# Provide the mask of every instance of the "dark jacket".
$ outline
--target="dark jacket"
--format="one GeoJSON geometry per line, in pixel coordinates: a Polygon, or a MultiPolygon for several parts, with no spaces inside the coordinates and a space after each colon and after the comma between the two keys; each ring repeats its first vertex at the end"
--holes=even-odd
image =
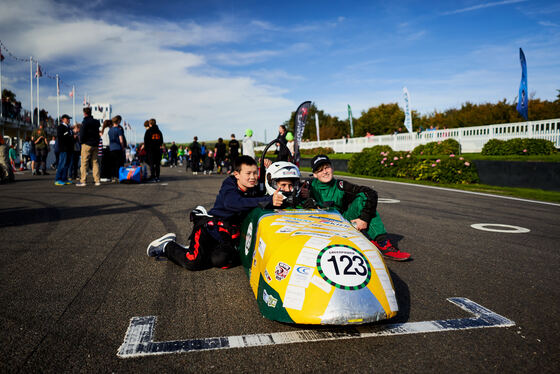
{"type": "Polygon", "coordinates": [[[277,161],[288,161],[290,156],[290,152],[288,148],[287,147],[286,133],[282,134],[279,133],[277,139],[279,144],[278,147],[278,152],[277,161]]]}
{"type": "Polygon", "coordinates": [[[100,124],[99,120],[95,119],[91,116],[86,116],[83,120],[79,135],[80,143],[82,144],[86,144],[90,146],[98,147],[99,143],[100,135],[99,133],[100,129],[100,124]]]}
{"type": "Polygon", "coordinates": [[[194,141],[189,147],[192,153],[191,154],[192,157],[195,158],[199,159],[201,155],[201,148],[200,144],[196,141],[194,141]]]}
{"type": "Polygon", "coordinates": [[[214,168],[215,163],[213,158],[208,156],[206,156],[203,161],[203,164],[204,170],[208,171],[212,171],[214,168]]]}
{"type": "Polygon", "coordinates": [[[260,196],[256,187],[245,191],[240,190],[237,185],[237,179],[233,176],[229,176],[223,182],[213,207],[208,213],[211,215],[219,217],[233,224],[239,224],[248,212],[252,209],[258,206],[259,202],[267,202],[271,207],[272,203],[272,196],[260,196]]]}
{"type": "Polygon", "coordinates": [[[239,143],[236,139],[232,139],[229,143],[230,152],[230,156],[232,159],[238,157],[239,153],[239,143]]]}
{"type": "Polygon", "coordinates": [[[145,133],[144,142],[145,148],[147,152],[155,153],[160,152],[161,145],[163,144],[163,136],[157,125],[153,125],[147,129],[145,133]]]}
{"type": "Polygon", "coordinates": [[[74,140],[72,131],[69,126],[61,122],[57,128],[57,138],[58,148],[59,152],[74,152],[74,140]]]}

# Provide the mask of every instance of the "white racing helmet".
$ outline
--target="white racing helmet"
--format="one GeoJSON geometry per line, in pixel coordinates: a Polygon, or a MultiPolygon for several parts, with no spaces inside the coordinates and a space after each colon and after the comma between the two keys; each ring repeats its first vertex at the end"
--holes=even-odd
{"type": "Polygon", "coordinates": [[[277,182],[280,179],[294,179],[294,188],[295,188],[300,178],[300,172],[297,166],[289,162],[284,161],[280,161],[272,164],[266,169],[266,173],[265,184],[267,193],[271,195],[278,189],[277,182]]]}

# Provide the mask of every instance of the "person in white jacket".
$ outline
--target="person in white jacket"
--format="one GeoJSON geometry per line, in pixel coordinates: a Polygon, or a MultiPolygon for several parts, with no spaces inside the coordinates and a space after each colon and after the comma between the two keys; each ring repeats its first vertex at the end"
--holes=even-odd
{"type": "Polygon", "coordinates": [[[245,133],[245,135],[242,142],[242,147],[243,147],[242,151],[243,155],[245,155],[249,156],[253,158],[255,157],[254,148],[254,142],[252,138],[253,132],[251,129],[247,129],[245,133]]]}

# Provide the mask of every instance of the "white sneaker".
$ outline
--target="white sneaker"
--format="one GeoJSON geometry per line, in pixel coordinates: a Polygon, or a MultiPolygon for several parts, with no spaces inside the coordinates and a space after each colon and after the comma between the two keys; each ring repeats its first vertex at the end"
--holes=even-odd
{"type": "Polygon", "coordinates": [[[85,187],[86,185],[86,183],[77,183],[76,186],[79,187],[85,187]]]}
{"type": "Polygon", "coordinates": [[[151,242],[147,248],[147,255],[151,257],[158,257],[164,255],[165,251],[165,246],[168,242],[173,241],[177,238],[175,233],[169,233],[151,242]]]}
{"type": "Polygon", "coordinates": [[[100,182],[109,182],[112,180],[108,178],[102,178],[101,177],[100,182]]]}

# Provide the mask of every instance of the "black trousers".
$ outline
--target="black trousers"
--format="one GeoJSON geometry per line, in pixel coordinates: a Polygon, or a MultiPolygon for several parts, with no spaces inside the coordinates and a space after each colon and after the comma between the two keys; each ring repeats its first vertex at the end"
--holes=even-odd
{"type": "Polygon", "coordinates": [[[121,150],[113,150],[115,151],[110,151],[110,157],[111,169],[110,167],[111,173],[111,177],[114,178],[119,178],[119,171],[120,167],[124,165],[124,158],[123,151],[121,150]]]}
{"type": "Polygon", "coordinates": [[[213,267],[224,268],[230,267],[235,261],[237,254],[219,247],[209,249],[202,245],[197,248],[187,248],[171,240],[165,247],[165,254],[168,259],[178,265],[192,271],[209,269],[213,267]]]}
{"type": "Polygon", "coordinates": [[[39,170],[46,171],[46,161],[48,153],[48,149],[46,148],[42,148],[40,149],[36,149],[35,153],[36,155],[36,161],[35,166],[36,164],[36,170],[39,170]]]}
{"type": "Polygon", "coordinates": [[[160,175],[161,156],[161,152],[158,150],[157,152],[153,151],[148,151],[147,153],[147,157],[148,165],[150,169],[150,177],[151,179],[155,178],[159,179],[160,175]]]}

